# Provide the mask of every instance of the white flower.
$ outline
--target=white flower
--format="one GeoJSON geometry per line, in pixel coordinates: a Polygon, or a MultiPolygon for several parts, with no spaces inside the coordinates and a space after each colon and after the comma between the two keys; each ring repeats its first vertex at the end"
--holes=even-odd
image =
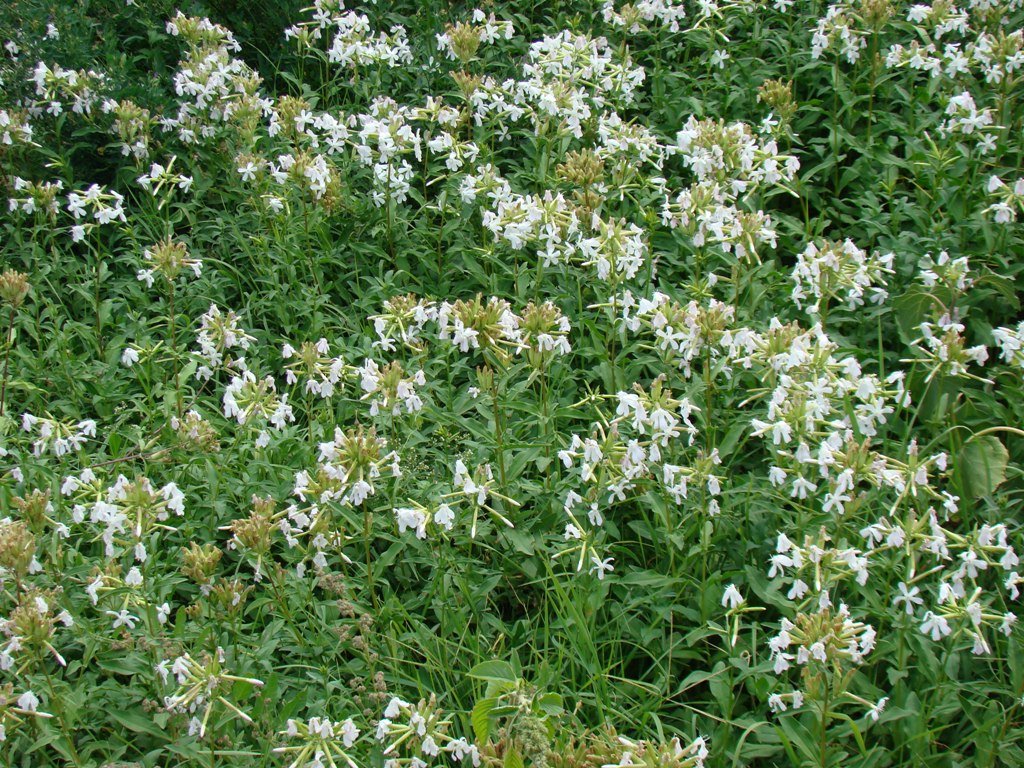
{"type": "Polygon", "coordinates": [[[134,629],[136,624],[140,619],[130,614],[127,609],[123,609],[117,612],[111,611],[105,611],[106,615],[114,617],[114,621],[112,627],[114,630],[125,625],[129,630],[134,629]]]}
{"type": "Polygon", "coordinates": [[[130,367],[139,362],[139,354],[137,350],[131,347],[126,347],[121,356],[121,362],[123,366],[130,367]]]}
{"type": "Polygon", "coordinates": [[[452,530],[454,521],[454,514],[451,508],[446,504],[441,504],[437,511],[433,517],[434,523],[450,531],[452,530]]]}
{"type": "Polygon", "coordinates": [[[914,606],[923,604],[923,599],[919,597],[920,589],[915,586],[909,589],[905,583],[899,582],[897,586],[900,592],[893,600],[893,605],[897,606],[903,601],[907,615],[913,615],[914,611],[914,606]]]}
{"type": "Polygon", "coordinates": [[[721,605],[728,608],[730,611],[733,610],[746,601],[734,584],[730,584],[726,589],[721,600],[721,605]]]}
{"type": "Polygon", "coordinates": [[[922,633],[930,635],[932,640],[937,642],[946,636],[950,635],[952,631],[947,620],[943,617],[935,614],[929,610],[925,615],[921,628],[922,633]]]}
{"type": "Polygon", "coordinates": [[[612,572],[615,568],[611,565],[615,558],[607,558],[602,560],[595,555],[590,558],[593,565],[589,572],[592,574],[596,572],[599,580],[602,580],[607,572],[612,572]]]}
{"type": "Polygon", "coordinates": [[[17,699],[18,708],[27,712],[36,712],[39,704],[39,700],[31,690],[28,690],[17,699]]]}
{"type": "Polygon", "coordinates": [[[359,730],[354,724],[351,718],[344,720],[340,732],[343,739],[344,746],[347,748],[351,747],[359,735],[359,730]]]}
{"type": "Polygon", "coordinates": [[[866,716],[870,718],[873,721],[877,722],[882,711],[883,711],[888,700],[888,697],[880,698],[877,703],[870,708],[866,716]]]}

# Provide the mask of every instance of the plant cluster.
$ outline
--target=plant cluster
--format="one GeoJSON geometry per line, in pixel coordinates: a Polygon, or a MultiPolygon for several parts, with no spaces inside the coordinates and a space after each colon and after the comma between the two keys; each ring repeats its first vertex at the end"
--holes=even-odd
{"type": "Polygon", "coordinates": [[[0,338],[0,765],[49,767],[528,768],[977,765],[1024,764],[1024,657],[1021,652],[1024,335],[1019,281],[1024,263],[1024,8],[1018,0],[834,0],[682,0],[461,4],[316,0],[268,37],[265,24],[233,30],[223,10],[99,1],[75,16],[36,0],[0,12],[0,338]]]}

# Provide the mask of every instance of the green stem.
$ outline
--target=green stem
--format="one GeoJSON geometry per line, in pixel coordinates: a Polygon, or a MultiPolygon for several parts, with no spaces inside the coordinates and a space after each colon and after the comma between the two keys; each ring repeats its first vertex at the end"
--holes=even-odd
{"type": "Polygon", "coordinates": [[[56,694],[51,675],[46,667],[45,662],[40,662],[50,695],[50,703],[60,727],[62,734],[67,742],[72,761],[75,766],[82,766],[82,761],[76,749],[74,740],[68,732],[64,719],[60,697],[56,694]]]}
{"type": "Polygon", "coordinates": [[[507,482],[504,455],[504,449],[503,432],[501,420],[498,393],[498,381],[494,379],[492,385],[491,399],[495,425],[495,430],[497,445],[497,455],[499,471],[499,475],[503,492],[507,492],[507,482]]]}
{"type": "Polygon", "coordinates": [[[8,379],[9,360],[11,349],[13,345],[13,325],[15,314],[15,310],[13,307],[10,311],[7,332],[5,336],[6,345],[2,384],[0,384],[0,417],[4,415],[5,396],[8,379]]]}
{"type": "Polygon", "coordinates": [[[822,704],[819,738],[820,762],[821,768],[827,768],[827,730],[829,715],[829,705],[830,687],[826,679],[824,697],[822,704]]]}
{"type": "Polygon", "coordinates": [[[181,419],[183,411],[183,405],[179,382],[179,364],[176,341],[175,289],[173,281],[169,281],[169,323],[171,343],[171,352],[173,376],[173,384],[175,392],[176,412],[179,419],[181,419]]]}
{"type": "Polygon", "coordinates": [[[374,583],[372,564],[371,536],[372,528],[372,521],[371,512],[368,505],[364,505],[364,550],[366,569],[367,586],[370,597],[371,604],[375,610],[377,606],[374,583]]]}
{"type": "Polygon", "coordinates": [[[840,180],[839,167],[839,127],[838,123],[839,101],[839,91],[838,87],[840,75],[839,60],[837,57],[833,63],[832,74],[832,89],[833,93],[831,119],[831,144],[833,159],[833,192],[838,197],[840,180]]]}
{"type": "Polygon", "coordinates": [[[101,302],[100,291],[101,285],[101,264],[98,247],[96,250],[96,265],[94,287],[95,328],[98,348],[101,358],[104,352],[104,348],[102,335],[101,302]]]}
{"type": "Polygon", "coordinates": [[[705,351],[703,370],[703,375],[705,391],[705,423],[707,426],[707,438],[706,449],[709,456],[714,449],[716,436],[713,415],[714,417],[713,387],[711,364],[711,356],[710,347],[705,351]]]}

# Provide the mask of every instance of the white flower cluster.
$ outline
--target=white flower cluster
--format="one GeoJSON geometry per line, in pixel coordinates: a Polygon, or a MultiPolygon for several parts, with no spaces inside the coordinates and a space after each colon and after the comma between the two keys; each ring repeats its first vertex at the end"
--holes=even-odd
{"type": "Polygon", "coordinates": [[[683,164],[692,171],[701,184],[717,182],[728,186],[732,195],[742,194],[759,185],[773,185],[792,181],[799,167],[799,161],[793,156],[780,153],[776,140],[757,135],[745,122],[728,123],[711,118],[700,120],[692,114],[677,135],[675,145],[669,147],[671,152],[682,156],[683,164]]]}
{"type": "Polygon", "coordinates": [[[69,192],[68,197],[67,210],[77,222],[89,215],[90,209],[94,221],[83,224],[76,223],[71,229],[72,241],[77,242],[82,241],[92,227],[106,224],[116,221],[127,222],[123,205],[124,199],[122,195],[114,190],[107,190],[97,184],[92,184],[85,190],[81,192],[69,192]]]}
{"type": "Polygon", "coordinates": [[[508,302],[493,296],[484,302],[481,295],[471,301],[442,302],[437,313],[437,325],[438,339],[449,342],[463,353],[473,350],[490,350],[503,359],[508,356],[508,349],[518,349],[521,343],[520,318],[513,312],[508,302]]]}
{"type": "Polygon", "coordinates": [[[448,131],[442,131],[427,140],[427,146],[430,151],[445,158],[445,164],[447,169],[452,172],[460,171],[465,165],[474,163],[479,155],[479,146],[474,142],[464,142],[448,131]]]}
{"type": "Polygon", "coordinates": [[[174,171],[173,167],[177,157],[172,157],[166,166],[159,163],[152,163],[148,172],[139,176],[136,180],[145,190],[155,197],[163,190],[171,187],[175,187],[188,194],[193,182],[193,177],[183,175],[174,171]]]}
{"type": "Polygon", "coordinates": [[[595,211],[585,229],[579,220],[576,210],[561,193],[554,194],[549,190],[542,195],[522,195],[512,192],[510,186],[489,167],[477,168],[477,175],[467,175],[462,184],[462,199],[470,203],[484,193],[490,202],[482,215],[483,224],[497,240],[503,240],[516,251],[529,246],[535,248],[544,266],[574,262],[594,269],[599,279],[613,286],[635,277],[646,263],[648,252],[646,233],[642,228],[623,219],[603,219],[595,211]]]}
{"type": "Polygon", "coordinates": [[[0,145],[7,146],[12,146],[16,144],[31,144],[33,139],[33,129],[27,113],[23,111],[0,109],[0,145]]]}
{"type": "Polygon", "coordinates": [[[109,488],[92,470],[86,469],[78,475],[65,477],[60,491],[73,502],[72,520],[80,525],[88,519],[89,524],[102,527],[101,537],[107,557],[115,557],[119,547],[131,548],[136,562],[147,562],[148,554],[144,540],[155,528],[168,529],[167,522],[172,515],[179,517],[184,515],[184,494],[173,481],[159,488],[154,487],[149,478],[139,476],[133,482],[121,474],[109,488]]]}
{"type": "MultiPolygon", "coordinates": [[[[734,349],[730,354],[734,367],[750,369],[766,384],[770,384],[766,418],[752,418],[753,434],[770,440],[778,455],[793,471],[791,496],[804,500],[819,487],[804,475],[805,470],[829,482],[823,510],[841,515],[854,485],[861,479],[848,469],[857,457],[853,446],[861,439],[874,437],[897,407],[904,408],[910,403],[902,371],[895,371],[884,379],[865,373],[856,357],[835,358],[836,345],[817,326],[809,331],[774,321],[765,335],[742,328],[727,336],[734,349]]],[[[886,463],[868,462],[872,471],[862,479],[875,485],[899,486],[899,474],[891,471],[886,463]]],[[[769,478],[778,487],[790,480],[787,471],[775,467],[769,478]]]]}
{"type": "Polygon", "coordinates": [[[359,141],[355,148],[357,156],[362,163],[371,168],[374,186],[373,201],[379,207],[390,201],[401,203],[407,199],[414,170],[406,158],[410,153],[417,162],[422,162],[422,136],[419,129],[413,127],[414,112],[410,108],[400,105],[386,96],[377,96],[372,103],[369,113],[357,116],[361,127],[358,133],[359,141]]]}
{"type": "Polygon", "coordinates": [[[204,18],[187,17],[179,11],[167,25],[168,33],[183,40],[188,48],[186,58],[181,61],[173,79],[176,94],[183,99],[175,115],[161,118],[161,126],[168,131],[174,131],[183,143],[192,144],[217,136],[219,125],[231,123],[252,131],[260,117],[269,114],[273,102],[260,95],[260,77],[241,60],[231,55],[241,49],[231,31],[204,18]]]}
{"type": "Polygon", "coordinates": [[[104,74],[91,70],[67,70],[55,64],[52,69],[41,60],[35,67],[31,80],[35,83],[37,97],[40,99],[39,108],[45,108],[47,113],[56,116],[62,114],[68,101],[74,114],[90,115],[100,98],[99,92],[106,85],[107,79],[104,74]]]}
{"type": "Polygon", "coordinates": [[[401,473],[398,456],[394,451],[387,452],[387,442],[373,432],[361,429],[345,431],[336,426],[333,440],[319,444],[319,463],[315,476],[305,470],[297,473],[293,494],[305,502],[310,498],[321,505],[333,501],[342,505],[359,506],[376,493],[375,482],[386,469],[393,477],[399,477],[401,473]]]}
{"type": "MultiPolygon", "coordinates": [[[[1023,581],[1017,570],[1021,560],[1010,542],[1005,524],[984,524],[962,534],[941,523],[935,509],[930,509],[923,517],[909,516],[905,520],[883,518],[860,532],[872,549],[870,554],[897,555],[904,559],[905,579],[897,584],[898,594],[891,600],[895,609],[902,607],[907,616],[915,616],[918,606],[924,606],[924,587],[930,577],[936,577],[934,606],[926,608],[920,619],[922,632],[937,641],[953,634],[964,634],[971,640],[974,654],[990,653],[991,649],[985,637],[985,627],[1009,635],[1017,619],[1016,613],[1005,611],[1005,598],[995,595],[986,601],[983,577],[1001,570],[1004,576],[998,579],[1012,601],[1020,596],[1018,585],[1023,581]],[[918,570],[921,560],[931,559],[936,565],[918,570]]],[[[956,510],[955,496],[946,504],[946,519],[956,510]]]]}
{"type": "Polygon", "coordinates": [[[428,526],[449,532],[454,529],[455,515],[451,507],[445,503],[438,504],[436,510],[413,502],[413,506],[395,508],[395,514],[400,534],[409,530],[413,531],[418,539],[426,539],[428,535],[428,526]]]}
{"type": "Polygon", "coordinates": [[[958,296],[971,287],[975,281],[970,275],[969,257],[963,256],[952,260],[947,251],[942,251],[934,259],[930,253],[921,258],[918,263],[919,271],[918,277],[926,288],[942,287],[954,296],[958,296]]]}
{"type": "Polygon", "coordinates": [[[625,122],[617,112],[607,111],[599,116],[597,122],[597,143],[594,148],[595,155],[604,161],[613,179],[609,188],[623,190],[631,183],[643,183],[653,185],[660,181],[657,176],[653,178],[641,172],[648,166],[659,172],[663,167],[666,149],[651,130],[638,122],[625,122]]]}
{"type": "Polygon", "coordinates": [[[476,537],[481,509],[508,528],[515,528],[513,522],[499,508],[498,501],[512,508],[518,508],[520,503],[495,489],[495,478],[490,464],[480,464],[471,472],[462,458],[455,461],[453,481],[453,491],[440,497],[436,507],[427,508],[414,502],[412,508],[406,508],[399,517],[400,530],[414,527],[419,538],[425,538],[427,524],[432,522],[435,527],[450,531],[454,528],[455,512],[452,508],[465,500],[472,508],[470,538],[476,537]]]}
{"type": "Polygon", "coordinates": [[[290,765],[306,768],[325,768],[338,765],[356,765],[346,751],[354,745],[361,735],[352,718],[337,722],[324,718],[314,716],[305,721],[288,718],[285,730],[280,734],[291,740],[299,739],[303,743],[274,748],[273,753],[295,755],[290,765]]]}
{"type": "Polygon", "coordinates": [[[177,686],[173,693],[164,697],[164,705],[168,712],[194,714],[203,709],[203,717],[192,717],[189,727],[190,735],[204,736],[209,723],[212,708],[215,703],[220,703],[237,716],[248,722],[252,722],[252,718],[225,697],[220,691],[229,689],[237,682],[244,682],[256,687],[263,687],[263,682],[257,679],[241,677],[228,673],[224,667],[225,655],[221,648],[217,648],[216,653],[202,663],[186,653],[176,658],[173,663],[165,659],[155,667],[165,685],[172,675],[177,686]]]}
{"type": "Polygon", "coordinates": [[[239,324],[239,317],[232,311],[223,314],[215,304],[211,304],[210,309],[200,317],[201,326],[197,336],[198,349],[192,352],[203,361],[196,371],[196,379],[210,380],[215,371],[224,365],[229,368],[236,367],[245,371],[244,356],[225,362],[225,354],[233,349],[247,350],[255,339],[243,330],[239,324]]]}
{"type": "MultiPolygon", "coordinates": [[[[117,221],[126,222],[123,196],[115,190],[109,190],[98,184],[93,184],[82,191],[73,191],[68,194],[66,209],[75,222],[70,229],[72,242],[81,242],[94,227],[117,221]],[[84,222],[80,220],[92,218],[84,222]]],[[[16,176],[13,181],[14,192],[24,193],[24,197],[11,197],[8,202],[9,210],[28,214],[40,212],[55,217],[59,210],[57,195],[63,190],[63,181],[33,183],[16,176]]]]}
{"type": "Polygon", "coordinates": [[[859,665],[864,662],[864,658],[875,646],[876,632],[870,625],[851,619],[848,607],[842,603],[836,611],[829,604],[820,606],[815,614],[798,614],[796,622],[783,618],[781,622],[781,632],[769,640],[774,672],[778,675],[790,668],[792,661],[801,666],[818,665],[830,667],[838,662],[859,665]]]}
{"type": "Polygon", "coordinates": [[[371,316],[378,339],[372,345],[388,352],[396,351],[396,340],[409,348],[418,349],[423,346],[422,332],[427,323],[437,319],[437,310],[434,301],[425,300],[411,294],[389,298],[383,304],[383,312],[379,315],[371,316]]]}
{"type": "Polygon", "coordinates": [[[708,454],[699,450],[684,460],[683,455],[693,444],[697,430],[690,417],[698,410],[687,398],[675,399],[659,377],[646,391],[636,383],[632,392],[617,392],[616,418],[606,425],[598,423],[589,437],[573,435],[567,447],[557,453],[565,469],[578,469],[582,489],[568,491],[563,509],[568,519],[562,537],[568,545],[553,557],[574,556],[578,573],[589,559],[600,580],[611,569],[611,558],[603,559],[597,551],[597,544],[604,521],[603,507],[610,507],[642,492],[643,488],[652,485],[660,488],[680,506],[686,503],[692,486],[700,488],[700,497],[709,517],[718,514],[722,478],[715,472],[721,461],[717,449],[708,454]],[[576,512],[582,504],[590,526],[585,525],[576,512]]]}
{"type": "Polygon", "coordinates": [[[645,73],[643,67],[634,67],[628,55],[621,59],[605,39],[579,35],[566,30],[532,43],[522,69],[523,79],[514,83],[513,100],[528,107],[536,127],[555,119],[559,131],[566,131],[581,139],[583,133],[583,124],[607,106],[617,104],[629,105],[634,101],[637,88],[645,81],[645,73]]]}
{"type": "Polygon", "coordinates": [[[15,192],[26,193],[23,197],[12,196],[8,200],[8,209],[12,212],[19,211],[26,214],[43,213],[54,216],[59,212],[57,197],[64,187],[63,181],[59,180],[52,182],[31,182],[16,176],[13,180],[13,188],[15,192]]]}
{"type": "Polygon", "coordinates": [[[310,46],[314,42],[327,38],[331,41],[327,53],[327,60],[331,63],[352,69],[378,64],[393,67],[411,64],[412,56],[405,28],[399,25],[393,25],[388,33],[373,31],[368,17],[364,14],[344,9],[344,3],[331,0],[315,0],[314,5],[308,10],[312,12],[312,19],[285,29],[285,39],[296,39],[301,45],[310,46]]]}
{"type": "Polygon", "coordinates": [[[298,384],[300,375],[305,377],[304,392],[318,395],[323,399],[328,399],[334,395],[337,387],[351,370],[342,357],[331,357],[329,344],[324,337],[315,342],[303,342],[298,350],[286,343],[282,349],[282,358],[288,362],[285,367],[287,384],[292,385],[298,384]]]}
{"type": "Polygon", "coordinates": [[[990,108],[978,109],[972,96],[967,90],[950,97],[945,112],[946,118],[939,126],[940,135],[944,137],[955,136],[965,140],[969,139],[975,141],[979,153],[985,155],[995,150],[996,142],[1000,129],[995,124],[995,110],[990,108]]]}
{"type": "Polygon", "coordinates": [[[802,308],[807,299],[813,299],[806,309],[813,317],[823,314],[822,305],[834,298],[844,301],[850,311],[865,304],[865,293],[870,289],[869,300],[876,305],[882,304],[888,297],[885,275],[893,274],[894,253],[869,254],[855,245],[852,240],[847,239],[841,243],[826,241],[821,247],[812,242],[799,254],[791,276],[794,284],[791,296],[797,307],[802,308]]]}
{"type": "Polygon", "coordinates": [[[357,369],[364,395],[362,399],[371,398],[370,414],[375,417],[381,413],[389,413],[393,416],[399,415],[404,407],[405,412],[411,414],[422,410],[423,402],[415,387],[426,385],[426,380],[423,371],[419,370],[411,376],[406,376],[400,364],[396,361],[389,363],[382,370],[373,359],[366,359],[363,366],[357,369]]]}
{"type": "MultiPolygon", "coordinates": [[[[683,306],[666,294],[656,291],[649,299],[641,298],[638,302],[628,293],[623,300],[626,328],[635,333],[642,329],[656,337],[656,346],[667,362],[674,362],[682,371],[686,379],[692,375],[692,364],[706,354],[714,365],[723,357],[723,345],[731,334],[731,327],[735,318],[735,307],[712,298],[703,306],[694,299],[683,306]]],[[[723,372],[729,375],[727,366],[723,372]]]]}
{"type": "Polygon", "coordinates": [[[811,57],[817,60],[828,50],[836,51],[836,55],[845,57],[848,63],[853,64],[857,62],[866,46],[869,30],[864,29],[854,6],[846,0],[841,0],[829,6],[824,17],[819,19],[812,35],[811,57]]]}
{"type": "Polygon", "coordinates": [[[443,718],[432,695],[430,700],[421,700],[416,706],[397,697],[391,699],[377,724],[375,739],[384,746],[385,768],[424,768],[443,753],[455,762],[468,762],[475,768],[481,766],[481,758],[478,748],[463,738],[455,739],[447,734],[451,722],[443,718]]]}
{"type": "Polygon", "coordinates": [[[985,345],[967,346],[964,324],[947,318],[941,318],[935,323],[924,322],[920,326],[921,337],[914,342],[913,348],[922,354],[921,359],[925,361],[929,368],[928,381],[940,374],[953,377],[966,376],[977,378],[968,372],[968,364],[982,366],[987,362],[989,355],[985,345]]]}
{"type": "Polygon", "coordinates": [[[756,259],[761,246],[765,244],[775,248],[776,234],[770,217],[762,211],[746,211],[737,204],[742,196],[750,196],[762,185],[786,187],[795,177],[800,164],[795,157],[780,153],[776,141],[759,136],[746,123],[710,119],[700,120],[691,115],[673,144],[665,148],[669,154],[682,154],[683,163],[696,177],[696,182],[675,196],[666,193],[661,217],[663,224],[672,228],[681,228],[692,237],[695,246],[716,245],[727,253],[734,252],[738,259],[756,259]]]}
{"type": "Polygon", "coordinates": [[[829,537],[822,531],[817,537],[805,536],[804,545],[797,545],[782,532],[778,535],[775,554],[770,559],[769,578],[792,576],[792,587],[787,594],[787,599],[800,601],[810,592],[822,608],[830,606],[829,589],[850,576],[854,577],[858,585],[864,586],[868,579],[868,559],[861,550],[854,548],[836,548],[828,546],[829,537]],[[813,584],[808,584],[800,575],[808,575],[813,584]]]}
{"type": "Polygon", "coordinates": [[[119,138],[121,152],[124,157],[133,157],[137,162],[149,158],[152,127],[156,124],[150,110],[140,107],[130,100],[105,99],[101,106],[101,110],[104,114],[113,115],[114,119],[111,126],[111,133],[119,138]]]}
{"type": "Polygon", "coordinates": [[[514,27],[511,21],[497,19],[494,13],[485,14],[483,10],[477,8],[472,11],[471,18],[471,23],[459,27],[447,29],[444,33],[437,34],[436,38],[438,49],[444,53],[449,60],[456,61],[460,59],[453,45],[453,34],[468,34],[473,36],[477,45],[481,43],[489,45],[501,39],[511,40],[514,33],[514,27]]]}
{"type": "Polygon", "coordinates": [[[623,737],[618,737],[618,742],[624,748],[617,762],[607,764],[601,768],[613,768],[631,766],[671,766],[675,768],[703,768],[704,762],[710,755],[705,737],[698,736],[685,747],[679,737],[675,737],[665,743],[640,740],[633,740],[623,737]]]}
{"type": "Polygon", "coordinates": [[[972,77],[991,85],[996,85],[1013,78],[1024,65],[1024,30],[996,34],[969,26],[964,14],[957,11],[954,5],[936,3],[935,8],[945,7],[947,15],[945,23],[932,24],[927,17],[918,22],[912,17],[914,38],[922,38],[925,42],[915,39],[906,45],[896,43],[890,46],[885,59],[888,68],[904,67],[928,73],[932,79],[945,78],[955,86],[963,84],[964,78],[972,77]],[[966,39],[962,42],[941,43],[941,38],[950,33],[959,34],[966,39]]]}
{"type": "Polygon", "coordinates": [[[1024,370],[1024,320],[1015,327],[1000,327],[993,330],[993,336],[995,343],[999,348],[1002,359],[1006,362],[1024,370]]]}
{"type": "Polygon", "coordinates": [[[987,190],[991,198],[995,198],[995,202],[986,208],[984,212],[990,214],[995,222],[1001,224],[1009,224],[1017,220],[1018,211],[1024,212],[1024,177],[1019,178],[1014,182],[1013,187],[1002,181],[998,176],[994,175],[989,178],[987,190]]]}
{"type": "MultiPolygon", "coordinates": [[[[225,418],[235,419],[239,425],[250,424],[257,420],[265,419],[278,431],[285,429],[287,423],[296,421],[293,410],[289,403],[287,394],[278,395],[273,377],[269,375],[259,380],[252,371],[244,370],[241,375],[234,377],[225,390],[223,397],[223,411],[225,418]]],[[[269,442],[269,435],[262,431],[257,441],[257,447],[265,447],[269,442]]]]}
{"type": "Polygon", "coordinates": [[[33,444],[34,455],[39,457],[48,452],[59,458],[71,452],[81,450],[88,439],[96,437],[96,422],[90,419],[77,422],[64,422],[48,417],[39,417],[25,412],[22,416],[22,429],[26,432],[38,432],[33,444]]]}
{"type": "Polygon", "coordinates": [[[956,35],[963,36],[968,35],[969,15],[957,6],[945,0],[933,0],[932,4],[913,4],[907,12],[907,21],[914,25],[928,30],[930,35],[938,40],[949,35],[956,35]]]}
{"type": "Polygon", "coordinates": [[[630,34],[636,34],[647,29],[648,23],[655,22],[673,32],[680,32],[680,24],[687,16],[684,2],[680,0],[640,0],[640,2],[627,4],[616,11],[615,0],[605,0],[601,9],[604,22],[625,28],[630,34]]]}

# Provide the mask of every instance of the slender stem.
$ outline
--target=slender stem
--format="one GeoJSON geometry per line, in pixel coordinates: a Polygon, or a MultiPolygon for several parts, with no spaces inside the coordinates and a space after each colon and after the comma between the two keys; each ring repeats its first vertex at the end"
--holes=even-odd
{"type": "Polygon", "coordinates": [[[181,419],[183,411],[183,406],[179,383],[179,365],[176,342],[175,296],[174,284],[173,281],[169,281],[169,322],[171,342],[171,353],[177,417],[181,419]]]}
{"type": "Polygon", "coordinates": [[[611,303],[611,319],[610,340],[608,345],[611,383],[611,394],[617,393],[616,376],[616,359],[617,353],[616,349],[617,335],[616,310],[617,312],[616,301],[617,297],[613,295],[611,303]]]}
{"type": "Polygon", "coordinates": [[[443,279],[445,275],[443,264],[443,249],[444,235],[445,213],[445,205],[439,205],[440,211],[440,224],[438,229],[437,248],[437,259],[438,281],[438,286],[443,285],[443,279]]]}
{"type": "Polygon", "coordinates": [[[545,457],[547,461],[545,468],[545,486],[546,490],[550,490],[551,480],[551,446],[552,440],[549,409],[549,394],[546,371],[542,369],[539,376],[540,380],[543,419],[542,426],[542,432],[544,443],[545,457]]]}
{"type": "Polygon", "coordinates": [[[821,715],[819,739],[820,759],[821,768],[827,768],[827,732],[829,705],[830,687],[827,680],[825,682],[825,689],[821,715]]]}
{"type": "Polygon", "coordinates": [[[392,166],[389,159],[388,166],[388,184],[385,213],[386,217],[388,245],[389,254],[393,264],[395,261],[395,251],[393,227],[392,173],[392,166]]]}
{"type": "Polygon", "coordinates": [[[499,474],[503,492],[507,492],[507,483],[504,456],[504,449],[503,434],[498,397],[498,382],[494,378],[492,386],[492,403],[495,426],[495,431],[497,443],[497,453],[499,470],[499,474]]]}
{"type": "Polygon", "coordinates": [[[711,352],[709,347],[705,352],[703,368],[703,373],[705,392],[705,423],[707,426],[707,450],[709,457],[715,446],[715,428],[714,424],[713,385],[711,365],[711,352]]]}
{"type": "Polygon", "coordinates": [[[322,295],[322,289],[319,280],[313,255],[313,251],[310,239],[310,230],[308,206],[305,196],[302,196],[302,206],[304,226],[305,250],[309,264],[312,279],[317,292],[318,297],[322,295]]]}
{"type": "Polygon", "coordinates": [[[97,247],[96,252],[96,266],[94,286],[95,327],[98,349],[101,357],[104,351],[102,332],[100,285],[101,281],[101,262],[99,254],[99,250],[97,247]]]}
{"type": "Polygon", "coordinates": [[[372,519],[370,510],[368,505],[364,504],[364,548],[366,567],[366,573],[367,585],[370,597],[371,605],[376,609],[377,605],[374,587],[372,564],[371,537],[372,527],[372,519]]]}
{"type": "Polygon", "coordinates": [[[839,104],[839,91],[838,87],[840,76],[839,58],[834,59],[832,71],[833,78],[832,87],[833,93],[831,123],[831,142],[833,158],[833,191],[835,195],[839,194],[840,175],[839,168],[839,145],[840,141],[838,120],[839,104]]]}
{"type": "Polygon", "coordinates": [[[872,32],[871,41],[871,61],[868,110],[867,111],[866,142],[869,149],[872,147],[872,134],[874,118],[874,104],[878,65],[878,30],[872,32]]]}
{"type": "Polygon", "coordinates": [[[2,384],[0,384],[0,417],[4,415],[5,396],[8,379],[8,370],[10,353],[13,345],[13,324],[16,310],[13,307],[10,311],[7,332],[5,336],[6,345],[3,374],[2,384]]]}
{"type": "Polygon", "coordinates": [[[67,741],[69,751],[74,765],[77,766],[82,766],[82,761],[76,749],[74,740],[68,732],[63,715],[63,707],[61,704],[61,698],[56,694],[52,678],[46,666],[45,661],[40,663],[46,681],[50,696],[50,703],[61,729],[61,731],[67,741]]]}

